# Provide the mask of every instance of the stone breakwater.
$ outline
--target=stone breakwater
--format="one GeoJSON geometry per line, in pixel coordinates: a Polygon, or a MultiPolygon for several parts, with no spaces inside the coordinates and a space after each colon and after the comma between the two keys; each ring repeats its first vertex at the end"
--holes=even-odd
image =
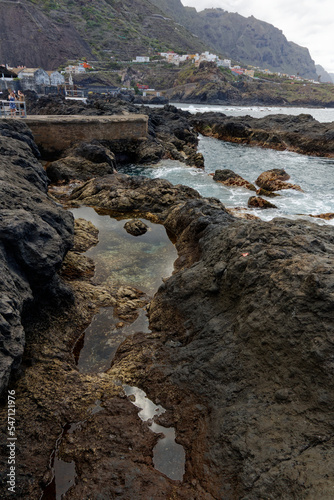
{"type": "Polygon", "coordinates": [[[57,273],[62,263],[63,258],[73,241],[73,217],[47,196],[48,179],[37,157],[38,152],[30,131],[25,124],[15,121],[2,121],[0,125],[1,178],[0,191],[0,252],[1,278],[0,315],[1,321],[0,374],[0,390],[3,391],[7,385],[12,369],[18,367],[24,350],[25,340],[23,321],[28,318],[32,308],[37,307],[40,302],[49,301],[57,305],[62,299],[70,300],[72,294],[59,280],[57,273]]]}

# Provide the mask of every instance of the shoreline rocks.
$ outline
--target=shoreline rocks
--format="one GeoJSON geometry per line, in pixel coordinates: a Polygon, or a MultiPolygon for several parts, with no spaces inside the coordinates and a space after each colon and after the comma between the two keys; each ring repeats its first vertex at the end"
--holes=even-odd
{"type": "Polygon", "coordinates": [[[285,115],[270,115],[263,118],[253,118],[249,116],[239,117],[226,116],[222,113],[209,112],[193,115],[190,119],[196,130],[204,135],[213,137],[226,141],[279,150],[288,150],[303,154],[315,156],[334,157],[334,123],[321,123],[315,120],[311,115],[301,114],[297,116],[285,115]]]}
{"type": "Polygon", "coordinates": [[[25,342],[24,323],[29,317],[29,311],[40,303],[53,302],[55,306],[73,299],[72,294],[59,279],[57,272],[60,268],[63,258],[73,243],[73,216],[48,198],[47,192],[48,179],[36,156],[38,152],[33,142],[31,132],[25,124],[17,121],[3,120],[0,124],[1,168],[0,222],[1,286],[1,297],[0,304],[2,345],[0,349],[0,392],[4,392],[13,369],[17,369],[22,358],[25,342]]]}
{"type": "Polygon", "coordinates": [[[248,181],[244,179],[238,174],[229,169],[225,169],[223,170],[216,170],[213,177],[214,180],[223,184],[227,186],[234,187],[243,187],[252,191],[256,191],[256,187],[248,181]]]}

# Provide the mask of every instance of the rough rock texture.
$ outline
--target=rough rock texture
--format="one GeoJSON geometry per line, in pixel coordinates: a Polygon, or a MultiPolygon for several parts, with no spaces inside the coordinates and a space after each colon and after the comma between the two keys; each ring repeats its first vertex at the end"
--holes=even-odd
{"type": "Polygon", "coordinates": [[[334,157],[334,123],[321,123],[317,121],[310,115],[302,114],[298,116],[278,115],[272,115],[257,119],[249,116],[241,117],[233,117],[227,116],[221,113],[213,113],[196,114],[191,120],[197,131],[205,135],[212,136],[222,140],[233,142],[260,146],[273,149],[294,151],[303,154],[318,156],[334,157]]]}
{"type": "Polygon", "coordinates": [[[145,177],[137,176],[130,176],[123,174],[114,174],[100,178],[92,179],[81,186],[73,190],[70,199],[74,202],[97,207],[102,207],[117,212],[149,212],[154,214],[162,220],[165,212],[173,205],[191,199],[201,198],[199,193],[192,188],[182,185],[172,185],[169,181],[162,179],[149,179],[145,177]]]}
{"type": "Polygon", "coordinates": [[[272,208],[277,208],[277,206],[262,198],[263,197],[256,196],[252,196],[254,197],[250,197],[248,201],[248,207],[257,208],[267,209],[272,208]]]}
{"type": "Polygon", "coordinates": [[[216,170],[213,178],[214,180],[223,184],[227,186],[242,187],[256,192],[256,187],[251,183],[243,178],[239,175],[229,169],[225,169],[223,170],[216,170]]]}
{"type": "Polygon", "coordinates": [[[126,222],[124,226],[124,229],[130,234],[137,236],[144,234],[147,232],[148,227],[143,221],[135,219],[132,220],[127,222],[126,222]]]}
{"type": "Polygon", "coordinates": [[[27,113],[33,115],[38,114],[47,115],[51,114],[58,115],[74,115],[97,116],[132,113],[137,114],[145,114],[149,116],[148,129],[149,135],[147,141],[115,141],[109,144],[105,144],[115,155],[118,163],[155,163],[164,158],[175,159],[192,166],[202,168],[204,164],[203,154],[197,152],[198,136],[189,120],[190,113],[181,111],[174,106],[167,105],[162,108],[150,108],[143,106],[136,106],[130,102],[119,98],[109,97],[101,98],[101,96],[88,99],[87,104],[67,101],[62,96],[45,96],[40,98],[33,92],[26,92],[27,113]]]}
{"type": "Polygon", "coordinates": [[[280,190],[289,189],[294,189],[299,191],[303,191],[299,185],[288,183],[286,182],[290,177],[284,169],[272,169],[262,173],[256,180],[255,183],[262,189],[269,192],[280,190]]]}
{"type": "Polygon", "coordinates": [[[116,172],[116,164],[115,155],[107,148],[103,146],[96,140],[89,143],[79,143],[63,153],[62,158],[56,161],[47,163],[46,170],[48,176],[52,183],[56,183],[60,181],[68,182],[74,179],[86,181],[94,177],[106,175],[116,172]]]}
{"type": "Polygon", "coordinates": [[[333,467],[333,365],[334,275],[334,228],[313,225],[304,221],[276,219],[268,223],[258,221],[229,223],[225,214],[211,208],[204,211],[200,201],[191,201],[170,211],[165,225],[175,233],[180,254],[176,273],[160,287],[149,308],[151,335],[139,334],[127,339],[118,350],[114,368],[127,366],[127,372],[149,393],[149,397],[173,409],[180,442],[187,450],[186,480],[196,479],[204,490],[215,498],[255,500],[262,498],[331,499],[334,482],[333,467]]]}
{"type": "Polygon", "coordinates": [[[22,314],[27,317],[32,303],[47,300],[57,305],[62,300],[71,300],[71,293],[61,283],[57,274],[64,256],[73,243],[73,217],[47,197],[47,177],[36,156],[38,152],[33,142],[31,133],[25,124],[7,120],[0,123],[0,148],[1,158],[0,177],[0,235],[1,297],[0,301],[1,333],[0,364],[0,393],[6,387],[12,369],[18,367],[23,353],[25,339],[22,314]]]}
{"type": "MultiPolygon", "coordinates": [[[[121,322],[131,322],[148,300],[138,290],[94,285],[81,277],[71,282],[78,301],[68,310],[29,323],[29,341],[24,374],[16,386],[20,416],[17,433],[21,444],[18,494],[23,500],[40,499],[41,489],[53,483],[49,459],[54,449],[63,462],[75,463],[76,480],[65,497],[75,500],[86,498],[121,498],[125,500],[147,498],[199,500],[228,499],[256,500],[264,498],[332,499],[333,481],[333,406],[334,228],[278,218],[270,222],[235,220],[218,200],[201,198],[196,191],[170,185],[167,181],[132,178],[116,174],[88,182],[73,193],[73,201],[124,212],[137,210],[162,222],[173,237],[178,251],[174,274],[163,282],[148,308],[151,331],[128,336],[119,347],[110,369],[103,373],[83,374],[75,367],[75,346],[95,313],[102,307],[114,307],[121,322]],[[186,451],[186,471],[182,482],[172,481],[153,468],[152,454],[156,438],[141,421],[120,387],[119,381],[144,389],[151,400],[167,409],[167,413],[159,419],[160,425],[175,426],[177,439],[186,451]]],[[[90,238],[84,236],[74,247],[85,249],[90,238]]],[[[80,222],[75,226],[82,234],[93,229],[80,222]]],[[[82,267],[80,260],[73,258],[71,265],[82,267]]]]}

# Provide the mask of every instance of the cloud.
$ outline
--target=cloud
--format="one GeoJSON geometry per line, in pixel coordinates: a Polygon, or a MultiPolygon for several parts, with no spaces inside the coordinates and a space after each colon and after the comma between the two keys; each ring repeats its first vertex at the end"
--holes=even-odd
{"type": "Polygon", "coordinates": [[[334,46],[334,4],[333,0],[298,0],[296,1],[288,0],[182,0],[183,5],[195,7],[198,11],[208,8],[221,8],[229,12],[236,12],[246,17],[253,15],[257,19],[268,22],[282,31],[288,40],[309,49],[311,57],[315,60],[316,64],[320,64],[328,71],[334,73],[334,56],[332,47],[334,46]]]}

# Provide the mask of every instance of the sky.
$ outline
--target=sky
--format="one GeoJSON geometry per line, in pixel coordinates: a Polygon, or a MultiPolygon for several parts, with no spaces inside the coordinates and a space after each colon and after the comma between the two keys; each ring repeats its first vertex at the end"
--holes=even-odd
{"type": "Polygon", "coordinates": [[[282,30],[288,41],[292,41],[301,46],[308,48],[311,56],[315,63],[322,65],[327,72],[334,73],[334,0],[181,0],[184,6],[196,7],[197,12],[206,8],[221,8],[229,12],[236,12],[245,17],[253,16],[258,19],[269,23],[282,30]]]}

